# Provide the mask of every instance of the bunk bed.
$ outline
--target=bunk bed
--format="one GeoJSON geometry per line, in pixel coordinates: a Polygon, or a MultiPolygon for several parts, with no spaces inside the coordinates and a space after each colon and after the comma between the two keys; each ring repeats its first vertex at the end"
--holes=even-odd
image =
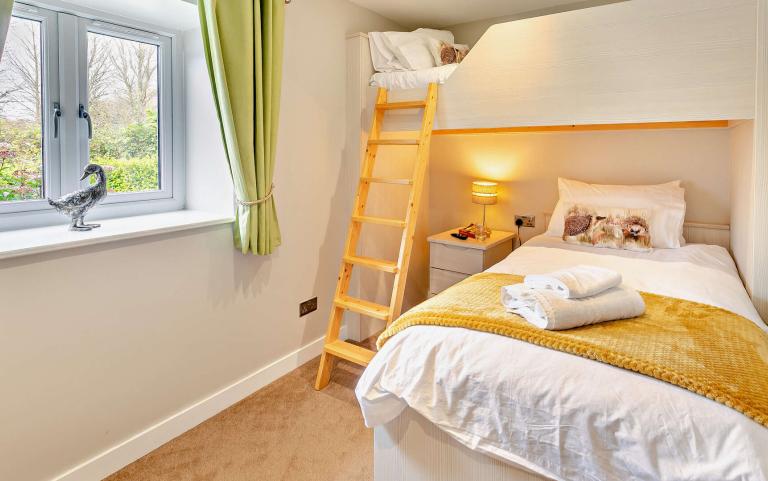
{"type": "MultiPolygon", "coordinates": [[[[719,121],[755,118],[756,0],[684,0],[672,2],[639,0],[499,24],[491,26],[440,88],[434,133],[489,132],[535,127],[630,124],[641,129],[641,124],[719,121]]],[[[363,44],[358,58],[350,58],[350,69],[357,70],[358,80],[368,87],[373,71],[366,34],[356,34],[363,44]]],[[[423,96],[423,92],[401,91],[391,93],[392,100],[423,96]]],[[[403,130],[412,129],[413,119],[408,123],[404,114],[403,130]]]]}
{"type": "MultiPolygon", "coordinates": [[[[434,135],[604,130],[722,128],[756,118],[758,22],[758,0],[636,0],[496,25],[490,28],[468,55],[440,84],[434,135]]],[[[388,398],[383,391],[368,402],[390,402],[397,413],[375,427],[375,477],[376,481],[490,479],[509,481],[553,479],[608,479],[619,472],[583,465],[557,466],[558,459],[518,456],[461,428],[388,398]],[[594,478],[595,472],[609,478],[594,478]]],[[[353,34],[348,39],[349,140],[350,165],[355,165],[363,149],[376,90],[370,84],[373,73],[367,34],[353,34]]],[[[647,457],[660,479],[766,479],[768,466],[756,461],[749,466],[729,455],[696,471],[686,471],[696,463],[674,465],[674,455],[666,460],[652,459],[654,446],[641,444],[635,454],[647,457]]],[[[753,261],[741,239],[749,227],[739,222],[737,230],[728,226],[688,223],[685,230],[688,242],[714,243],[730,249],[740,267],[753,261]]],[[[721,411],[709,415],[728,417],[722,431],[705,431],[746,456],[767,439],[763,428],[737,414],[721,411]],[[727,426],[740,434],[728,439],[727,426]]],[[[727,255],[720,280],[734,290],[738,303],[732,309],[757,323],[761,322],[740,282],[732,260],[727,255]]],[[[406,113],[392,112],[396,131],[414,130],[420,119],[406,113]]],[[[404,101],[424,96],[422,88],[391,91],[389,101],[404,101]]],[[[347,320],[347,335],[363,339],[375,331],[347,320]]],[[[686,393],[678,401],[694,409],[711,401],[686,393]]],[[[733,190],[750,189],[751,176],[734,173],[733,190]]],[[[762,134],[755,132],[734,141],[746,143],[735,150],[749,150],[762,134]]],[[[376,389],[381,372],[365,372],[365,388],[376,389]]],[[[589,372],[591,361],[577,360],[569,373],[589,372]]],[[[612,370],[601,365],[596,375],[609,383],[612,370]]],[[[509,258],[525,264],[525,255],[537,245],[509,258]]],[[[499,272],[522,273],[508,264],[495,268],[499,272]]],[[[410,337],[441,338],[435,333],[416,333],[410,337]]],[[[699,460],[714,460],[718,452],[710,452],[699,460]]],[[[523,367],[535,366],[535,352],[523,367]]],[[[718,281],[712,280],[706,289],[717,289],[718,281]]],[[[425,268],[414,255],[415,269],[425,268]]],[[[656,381],[642,379],[650,390],[656,381]]],[[[404,344],[397,343],[401,353],[409,352],[404,344]]],[[[696,273],[685,282],[695,284],[696,273]]],[[[481,362],[481,358],[465,358],[469,362],[481,362]]],[[[463,341],[444,338],[447,343],[463,341]]],[[[566,384],[567,377],[555,377],[566,384]]]]}

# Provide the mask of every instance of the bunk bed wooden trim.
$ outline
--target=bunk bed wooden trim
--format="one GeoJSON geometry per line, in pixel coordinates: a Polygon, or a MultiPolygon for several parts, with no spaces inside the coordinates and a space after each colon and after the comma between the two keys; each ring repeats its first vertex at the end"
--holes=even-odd
{"type": "Polygon", "coordinates": [[[631,123],[596,124],[551,125],[547,126],[518,126],[486,128],[442,129],[433,130],[433,135],[476,134],[547,132],[594,131],[652,130],[674,129],[715,128],[726,128],[730,125],[728,120],[706,120],[704,121],[678,121],[631,123]]]}

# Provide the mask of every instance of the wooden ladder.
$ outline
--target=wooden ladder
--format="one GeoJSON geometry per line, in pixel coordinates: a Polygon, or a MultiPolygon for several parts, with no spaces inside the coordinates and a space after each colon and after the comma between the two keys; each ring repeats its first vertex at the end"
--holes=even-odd
{"type": "Polygon", "coordinates": [[[437,85],[433,83],[428,86],[426,100],[387,103],[387,90],[383,88],[378,89],[372,125],[361,167],[361,174],[343,256],[315,388],[319,390],[327,386],[335,358],[341,358],[366,367],[376,352],[339,339],[342,318],[346,310],[385,321],[388,325],[399,316],[401,310],[416,224],[420,206],[424,181],[427,171],[430,144],[436,107],[437,85]],[[403,230],[397,262],[358,256],[356,252],[361,229],[363,223],[380,224],[403,230]],[[411,187],[405,220],[368,216],[365,213],[371,183],[399,184],[411,187]],[[394,280],[391,300],[388,306],[352,297],[347,294],[354,265],[394,274],[394,280]],[[381,178],[373,176],[375,161],[379,146],[416,146],[416,160],[412,179],[381,178]],[[382,124],[386,110],[425,109],[418,139],[381,139],[382,124]]]}

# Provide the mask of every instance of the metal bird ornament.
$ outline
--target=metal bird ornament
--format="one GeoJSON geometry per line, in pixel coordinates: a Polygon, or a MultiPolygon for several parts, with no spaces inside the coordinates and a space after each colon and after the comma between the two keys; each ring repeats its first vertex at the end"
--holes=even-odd
{"type": "Polygon", "coordinates": [[[79,190],[66,195],[56,200],[48,199],[49,204],[59,212],[70,217],[71,221],[69,229],[73,231],[89,231],[100,226],[100,224],[85,224],[83,220],[87,212],[107,195],[107,178],[102,166],[95,164],[87,164],[80,179],[82,181],[92,175],[98,175],[97,183],[84,189],[79,190]]]}

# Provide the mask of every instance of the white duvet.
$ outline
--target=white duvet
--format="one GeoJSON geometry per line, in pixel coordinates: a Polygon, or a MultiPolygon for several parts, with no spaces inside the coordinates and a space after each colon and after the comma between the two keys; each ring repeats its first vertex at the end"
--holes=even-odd
{"type": "MultiPolygon", "coordinates": [[[[388,423],[409,406],[469,447],[558,480],[712,480],[768,480],[768,430],[735,410],[668,383],[605,364],[496,335],[457,328],[422,326],[409,328],[388,341],[361,376],[356,392],[368,427],[388,423]]],[[[530,241],[488,271],[520,274],[541,273],[580,264],[591,264],[621,271],[625,283],[639,290],[711,304],[743,315],[766,330],[741,284],[731,258],[725,250],[717,246],[689,245],[676,249],[659,249],[647,254],[567,245],[557,238],[541,236],[530,241]]]]}
{"type": "Polygon", "coordinates": [[[430,83],[434,83],[443,84],[453,73],[460,64],[448,64],[446,65],[424,69],[387,72],[380,72],[373,74],[370,80],[370,85],[384,88],[391,90],[422,88],[426,87],[430,83]]]}

